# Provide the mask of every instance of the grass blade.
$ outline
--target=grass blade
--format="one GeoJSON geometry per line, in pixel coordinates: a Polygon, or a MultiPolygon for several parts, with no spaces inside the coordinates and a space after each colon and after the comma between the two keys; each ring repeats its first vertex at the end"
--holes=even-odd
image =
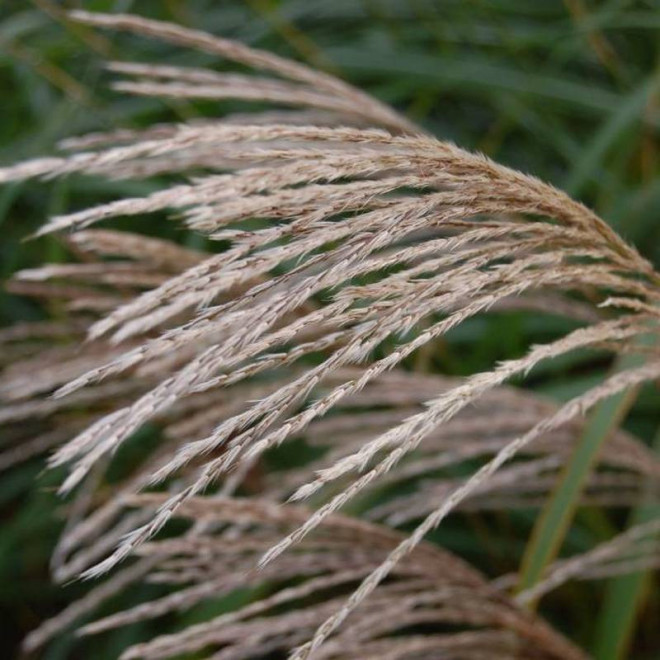
{"type": "MultiPolygon", "coordinates": [[[[586,424],[581,438],[570,460],[565,466],[554,490],[537,520],[523,557],[518,588],[522,591],[530,588],[541,579],[547,567],[556,557],[572,520],[587,479],[605,441],[615,431],[633,403],[637,393],[636,389],[631,389],[606,399],[596,407],[586,424]]],[[[644,358],[639,355],[624,356],[617,362],[616,369],[622,370],[639,366],[644,363],[644,358]]],[[[534,609],[535,602],[528,605],[534,609]]]]}
{"type": "MultiPolygon", "coordinates": [[[[602,611],[598,620],[594,645],[594,657],[600,660],[617,660],[628,656],[628,650],[638,618],[639,613],[650,591],[652,578],[650,571],[622,575],[611,580],[606,589],[602,611]]],[[[650,521],[660,516],[660,505],[648,503],[639,507],[630,515],[629,527],[650,521]]],[[[660,453],[660,430],[658,430],[654,443],[655,451],[660,453]]]]}

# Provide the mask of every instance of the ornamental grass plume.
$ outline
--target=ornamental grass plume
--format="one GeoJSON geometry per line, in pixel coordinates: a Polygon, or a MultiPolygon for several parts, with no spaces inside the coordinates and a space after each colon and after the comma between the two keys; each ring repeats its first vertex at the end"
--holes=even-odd
{"type": "MultiPolygon", "coordinates": [[[[112,575],[25,639],[25,650],[34,650],[120,592],[144,580],[167,587],[167,594],[79,627],[82,635],[183,611],[244,586],[254,595],[244,607],[126,648],[123,658],[158,658],[203,652],[213,658],[316,657],[582,658],[583,652],[522,605],[572,578],[591,578],[658,564],[657,521],[629,531],[587,554],[558,561],[530,592],[507,596],[510,575],[493,581],[424,538],[454,511],[540,507],[583,431],[585,413],[608,397],[660,377],[660,274],[597,215],[556,188],[429,135],[387,106],[324,72],[224,39],[142,17],[74,12],[71,19],[204,51],[242,67],[238,73],[147,63],[111,62],[121,93],[160,97],[260,101],[278,109],[78,137],[63,142],[64,155],[33,160],[0,169],[0,182],[81,174],[120,180],[179,174],[179,181],[142,197],[126,198],[51,218],[38,234],[58,232],[80,261],[20,271],[10,286],[17,293],[60,302],[67,319],[17,325],[0,332],[3,353],[0,420],[8,439],[0,454],[2,469],[48,450],[50,465],[68,468],[60,492],[73,494],[66,529],[51,559],[57,581],[112,575]],[[406,370],[402,363],[470,318],[511,308],[571,318],[574,330],[462,380],[406,370]],[[558,357],[588,348],[615,355],[644,354],[643,364],[616,372],[560,405],[506,383],[558,357]],[[95,228],[100,221],[167,210],[224,250],[206,252],[136,233],[95,228]],[[290,441],[305,441],[311,460],[269,473],[264,456],[290,441]],[[103,478],[124,446],[139,446],[128,475],[109,489],[103,478]],[[161,430],[157,446],[142,441],[138,432],[151,423],[161,430]],[[362,519],[338,513],[349,504],[362,519]]],[[[621,430],[610,437],[581,497],[583,505],[631,506],[660,481],[660,462],[642,443],[621,430]]]]}

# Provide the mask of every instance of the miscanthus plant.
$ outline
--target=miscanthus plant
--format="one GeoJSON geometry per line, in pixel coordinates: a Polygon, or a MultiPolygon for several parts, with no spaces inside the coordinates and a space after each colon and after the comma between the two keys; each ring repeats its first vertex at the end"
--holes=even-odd
{"type": "Polygon", "coordinates": [[[142,197],[125,198],[51,219],[39,233],[59,232],[79,261],[21,271],[11,285],[14,291],[58,302],[64,313],[52,321],[20,324],[0,332],[4,367],[0,390],[4,469],[48,450],[48,464],[68,468],[60,492],[71,495],[67,525],[51,561],[54,580],[96,579],[87,594],[27,636],[25,650],[36,650],[73,625],[79,634],[93,634],[178,613],[182,620],[123,651],[123,658],[201,657],[226,658],[583,658],[585,653],[532,612],[531,603],[568,580],[599,578],[657,567],[659,520],[648,516],[622,534],[584,554],[540,564],[538,580],[510,573],[493,580],[424,538],[454,512],[541,508],[558,498],[556,483],[568,480],[566,505],[635,506],[658,489],[660,462],[647,447],[609,421],[596,449],[589,450],[592,408],[624,414],[624,394],[660,377],[660,274],[592,211],[548,184],[428,135],[394,110],[326,73],[207,34],[133,16],[73,13],[74,21],[122,30],[207,52],[241,66],[237,74],[154,63],[110,62],[123,93],[179,99],[239,99],[281,108],[69,139],[62,154],[0,169],[0,182],[81,174],[124,180],[179,174],[180,182],[142,197]],[[403,364],[471,317],[512,308],[571,318],[574,331],[461,380],[402,368],[403,364]],[[618,356],[611,375],[560,405],[508,385],[547,362],[586,348],[618,356]],[[214,254],[131,232],[92,228],[100,221],[163,210],[220,245],[214,254]],[[89,622],[94,611],[144,580],[162,586],[158,596],[89,622]],[[182,614],[241,589],[247,597],[231,611],[187,619],[182,614]],[[269,469],[268,455],[286,443],[296,447],[278,470],[269,469]],[[119,452],[129,473],[107,480],[119,452]],[[151,424],[161,429],[157,443],[144,434],[151,424]]]}

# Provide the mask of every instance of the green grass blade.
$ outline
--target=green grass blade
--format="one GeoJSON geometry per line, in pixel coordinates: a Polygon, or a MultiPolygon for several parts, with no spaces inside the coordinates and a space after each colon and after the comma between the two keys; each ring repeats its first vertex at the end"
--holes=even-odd
{"type": "MultiPolygon", "coordinates": [[[[628,650],[636,624],[639,620],[638,615],[651,588],[652,576],[650,571],[643,571],[613,578],[608,584],[604,598],[604,604],[598,620],[594,645],[594,657],[598,660],[619,660],[629,656],[628,650]]],[[[648,503],[634,510],[630,516],[629,527],[651,521],[660,516],[660,505],[648,503]]],[[[654,442],[655,451],[660,453],[660,428],[654,442]]]]}
{"type": "MultiPolygon", "coordinates": [[[[602,401],[595,409],[589,418],[573,454],[565,466],[552,493],[549,497],[543,510],[537,520],[524,554],[518,588],[522,591],[532,587],[541,579],[547,567],[557,556],[572,520],[586,482],[602,446],[609,436],[615,431],[633,403],[636,395],[636,389],[630,389],[602,401]]],[[[627,355],[617,361],[616,370],[629,369],[644,363],[644,357],[637,355],[627,355]]],[[[534,607],[536,603],[530,603],[530,607],[534,607]]]]}
{"type": "Polygon", "coordinates": [[[660,77],[656,71],[650,77],[646,80],[628,97],[595,134],[591,143],[587,145],[582,154],[577,160],[564,187],[569,194],[575,196],[580,194],[585,184],[594,178],[606,152],[614,146],[618,140],[626,139],[628,128],[640,119],[652,95],[656,93],[660,77]]]}
{"type": "Polygon", "coordinates": [[[477,56],[462,56],[458,59],[435,54],[431,55],[413,52],[397,53],[383,49],[367,51],[338,46],[327,50],[334,64],[352,76],[388,74],[394,73],[400,76],[399,84],[417,86],[424,85],[426,89],[472,91],[482,96],[489,92],[510,92],[536,96],[544,100],[557,102],[589,115],[610,114],[618,109],[623,99],[621,95],[606,88],[575,81],[565,76],[558,77],[536,71],[533,74],[477,56]]]}

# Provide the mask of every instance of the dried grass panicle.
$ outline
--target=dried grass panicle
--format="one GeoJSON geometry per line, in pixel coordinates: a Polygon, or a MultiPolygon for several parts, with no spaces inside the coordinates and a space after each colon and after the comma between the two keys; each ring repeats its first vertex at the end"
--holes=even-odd
{"type": "MultiPolygon", "coordinates": [[[[332,516],[315,536],[275,567],[256,574],[252,569],[258,554],[288,528],[298,525],[310,514],[307,510],[291,506],[280,508],[259,499],[247,500],[199,498],[186,501],[177,514],[217,525],[216,533],[153,542],[143,546],[139,552],[154,563],[150,579],[179,588],[172,594],[86,625],[80,632],[90,634],[192,608],[202,599],[228,591],[240,584],[271,583],[270,592],[241,609],[127,649],[122,658],[161,658],[216,649],[220,658],[253,657],[267,651],[287,650],[304,640],[329,612],[340,605],[344,593],[378,564],[401,538],[397,533],[343,516],[332,516]],[[303,578],[289,586],[293,578],[303,578]]],[[[520,610],[490,586],[480,575],[457,558],[430,545],[421,545],[406,561],[399,563],[391,582],[379,588],[373,600],[362,608],[348,626],[323,651],[319,657],[358,657],[369,645],[388,638],[391,657],[407,657],[409,644],[426,644],[438,648],[461,646],[471,653],[485,652],[494,635],[500,641],[503,653],[534,648],[543,657],[582,657],[581,653],[539,621],[520,610]],[[429,636],[407,633],[416,626],[451,624],[451,632],[429,636]]],[[[132,504],[151,508],[163,501],[162,496],[135,496],[132,504]]]]}
{"type": "MultiPolygon", "coordinates": [[[[39,233],[72,230],[67,242],[82,263],[46,266],[19,273],[12,287],[24,294],[62,300],[72,324],[35,324],[1,332],[0,342],[7,347],[0,418],[11,439],[0,460],[8,466],[71,438],[50,457],[51,464],[70,466],[61,491],[80,487],[71,510],[71,522],[52,560],[56,579],[101,575],[130,555],[148,554],[89,593],[87,608],[152,570],[163,541],[147,543],[179,511],[198,519],[175,550],[196,549],[189,557],[167,559],[151,577],[171,585],[199,581],[161,604],[165,609],[237,583],[223,576],[205,583],[213,567],[205,560],[231,539],[243,547],[269,577],[268,563],[279,556],[274,575],[287,563],[285,548],[306,548],[313,528],[331,522],[342,505],[380,485],[415,481],[415,491],[367,508],[366,516],[391,525],[423,520],[408,538],[380,529],[389,540],[364,562],[358,533],[352,537],[358,572],[342,578],[340,557],[326,552],[328,576],[313,580],[363,581],[348,600],[331,599],[310,611],[248,623],[228,614],[228,628],[206,628],[221,657],[228,657],[250,638],[245,656],[302,645],[293,657],[379,654],[379,640],[363,637],[379,594],[398,593],[396,584],[380,582],[430,550],[419,546],[426,533],[455,509],[539,505],[579,434],[582,414],[611,394],[660,377],[659,344],[648,345],[646,365],[617,374],[558,407],[503,385],[546,361],[579,349],[597,349],[615,354],[635,350],[641,337],[659,331],[660,275],[597,215],[552,186],[425,134],[393,110],[326,73],[207,34],[132,16],[73,12],[72,19],[200,49],[260,72],[260,76],[140,63],[111,63],[110,69],[129,78],[116,86],[124,92],[165,96],[269,101],[286,109],[83,136],[62,144],[69,152],[0,169],[0,182],[78,173],[113,178],[183,175],[187,179],[145,196],[119,200],[51,219],[39,233]],[[519,357],[460,381],[404,373],[396,368],[407,358],[475,315],[520,308],[572,318],[574,330],[519,357]],[[260,465],[262,454],[295,437],[328,449],[326,455],[307,466],[258,480],[254,490],[276,502],[310,499],[310,511],[287,506],[269,511],[283,521],[265,535],[234,522],[220,544],[213,540],[203,509],[212,514],[260,465]],[[220,254],[189,249],[164,240],[92,227],[103,220],[166,210],[176,211],[190,228],[231,244],[220,254]],[[150,420],[161,425],[163,444],[142,461],[106,501],[91,496],[116,451],[150,420]],[[446,467],[478,459],[482,465],[468,480],[449,479],[446,467]],[[137,511],[135,493],[167,481],[170,497],[155,497],[137,511]],[[285,635],[276,627],[294,622],[298,633],[285,635]],[[263,222],[255,230],[244,222],[255,218],[263,222]],[[53,349],[53,336],[70,340],[53,349]],[[216,497],[195,497],[217,487],[216,497]],[[359,604],[357,615],[335,632],[359,604]]],[[[646,479],[658,480],[659,462],[635,440],[619,432],[607,446],[584,494],[584,503],[635,503],[646,479]]],[[[433,639],[405,636],[388,648],[388,657],[407,657],[434,644],[476,658],[486,642],[506,646],[512,639],[499,630],[433,639]]],[[[410,594],[412,608],[429,599],[429,617],[483,617],[494,606],[480,588],[472,610],[434,601],[428,593],[410,594]]],[[[75,605],[25,642],[37,647],[84,610],[75,605]]],[[[506,628],[525,638],[526,624],[571,655],[552,635],[508,608],[506,628]]],[[[145,604],[140,613],[160,612],[161,605],[145,604]]],[[[353,523],[367,535],[378,533],[365,523],[353,523]]]]}

